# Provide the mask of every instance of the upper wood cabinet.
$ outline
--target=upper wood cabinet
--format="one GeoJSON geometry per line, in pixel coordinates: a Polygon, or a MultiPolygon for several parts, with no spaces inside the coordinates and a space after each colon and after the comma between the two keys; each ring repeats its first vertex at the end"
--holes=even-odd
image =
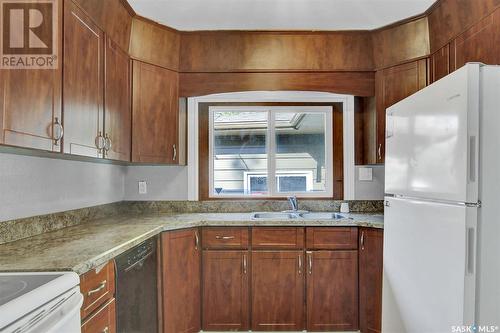
{"type": "Polygon", "coordinates": [[[187,229],[178,231],[166,232],[162,234],[161,242],[162,282],[163,287],[161,296],[163,301],[163,333],[196,333],[200,331],[201,327],[200,319],[201,269],[201,249],[200,238],[198,229],[187,229]]]}
{"type": "Polygon", "coordinates": [[[452,61],[451,68],[452,71],[457,69],[469,62],[481,62],[487,64],[500,64],[500,44],[497,42],[500,38],[500,8],[490,15],[486,17],[474,25],[469,29],[457,37],[451,44],[451,57],[452,61]]]}
{"type": "Polygon", "coordinates": [[[359,293],[360,291],[359,304],[360,330],[363,333],[381,333],[382,306],[382,289],[383,245],[383,230],[379,230],[370,228],[361,228],[359,234],[359,293]]]}
{"type": "Polygon", "coordinates": [[[376,163],[384,163],[385,159],[385,123],[386,109],[396,103],[423,88],[427,85],[428,59],[419,60],[399,65],[376,72],[376,130],[376,163]]]}
{"type": "Polygon", "coordinates": [[[65,1],[64,12],[64,50],[63,83],[64,136],[63,140],[65,153],[95,157],[102,157],[102,149],[104,145],[103,129],[104,113],[103,83],[104,33],[94,24],[90,18],[71,1],[65,1]]]}
{"type": "Polygon", "coordinates": [[[245,331],[249,329],[249,289],[250,257],[248,251],[211,251],[203,251],[203,260],[202,289],[203,299],[202,301],[203,317],[202,329],[205,331],[245,331]]]}
{"type": "Polygon", "coordinates": [[[358,329],[358,264],[357,251],[313,251],[307,253],[307,279],[307,331],[354,331],[358,329]]]}
{"type": "Polygon", "coordinates": [[[178,73],[163,68],[138,61],[133,61],[133,107],[132,162],[171,164],[179,164],[179,112],[178,73]]]}
{"type": "Polygon", "coordinates": [[[434,82],[442,78],[450,73],[450,45],[448,44],[442,48],[437,51],[431,55],[430,62],[431,69],[430,70],[430,83],[434,82]]]}
{"type": "Polygon", "coordinates": [[[104,152],[106,158],[124,161],[130,161],[131,141],[131,127],[132,123],[131,108],[131,101],[130,62],[128,54],[120,48],[120,47],[108,37],[106,38],[105,59],[105,116],[104,120],[105,128],[105,148],[104,152]]]}
{"type": "Polygon", "coordinates": [[[303,251],[252,251],[252,331],[301,331],[304,327],[304,264],[303,251]]]}
{"type": "MultiPolygon", "coordinates": [[[[57,41],[58,59],[58,69],[24,69],[0,70],[0,144],[58,152],[62,150],[61,140],[55,140],[60,132],[62,121],[61,111],[62,53],[62,34],[59,32],[57,41]]],[[[62,32],[62,20],[58,20],[58,30],[62,32]]],[[[59,6],[60,15],[62,15],[62,6],[59,6]]]]}

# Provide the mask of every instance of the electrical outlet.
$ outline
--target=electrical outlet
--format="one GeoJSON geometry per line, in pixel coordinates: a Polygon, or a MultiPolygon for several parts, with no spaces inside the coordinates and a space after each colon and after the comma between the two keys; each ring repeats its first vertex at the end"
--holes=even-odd
{"type": "Polygon", "coordinates": [[[138,188],[139,194],[147,194],[147,182],[145,181],[139,181],[138,184],[138,188]]]}
{"type": "Polygon", "coordinates": [[[362,167],[363,168],[359,168],[359,181],[373,181],[373,170],[372,168],[368,168],[362,167]]]}

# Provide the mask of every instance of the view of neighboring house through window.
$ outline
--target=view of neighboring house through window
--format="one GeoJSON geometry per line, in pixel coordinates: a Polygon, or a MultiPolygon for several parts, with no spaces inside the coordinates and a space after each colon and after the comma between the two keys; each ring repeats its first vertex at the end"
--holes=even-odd
{"type": "Polygon", "coordinates": [[[210,197],[245,197],[250,196],[273,197],[282,197],[292,194],[315,197],[329,197],[333,195],[332,166],[332,109],[328,106],[286,106],[266,107],[234,106],[213,106],[209,108],[210,116],[210,197]]]}

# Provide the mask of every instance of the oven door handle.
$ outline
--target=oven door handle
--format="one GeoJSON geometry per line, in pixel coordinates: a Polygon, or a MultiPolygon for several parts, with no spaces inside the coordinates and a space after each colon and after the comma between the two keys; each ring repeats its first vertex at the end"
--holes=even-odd
{"type": "Polygon", "coordinates": [[[137,266],[142,266],[142,265],[145,261],[147,259],[152,255],[154,251],[151,251],[141,259],[140,260],[135,262],[129,266],[124,269],[124,272],[128,272],[137,266]]]}

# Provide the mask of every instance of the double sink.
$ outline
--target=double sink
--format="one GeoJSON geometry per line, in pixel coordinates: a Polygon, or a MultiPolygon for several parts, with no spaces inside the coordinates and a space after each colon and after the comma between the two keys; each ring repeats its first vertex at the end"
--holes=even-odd
{"type": "Polygon", "coordinates": [[[296,212],[293,211],[289,212],[270,212],[252,213],[252,220],[287,220],[291,219],[296,220],[332,220],[353,219],[342,214],[329,212],[304,212],[298,211],[296,212]]]}

